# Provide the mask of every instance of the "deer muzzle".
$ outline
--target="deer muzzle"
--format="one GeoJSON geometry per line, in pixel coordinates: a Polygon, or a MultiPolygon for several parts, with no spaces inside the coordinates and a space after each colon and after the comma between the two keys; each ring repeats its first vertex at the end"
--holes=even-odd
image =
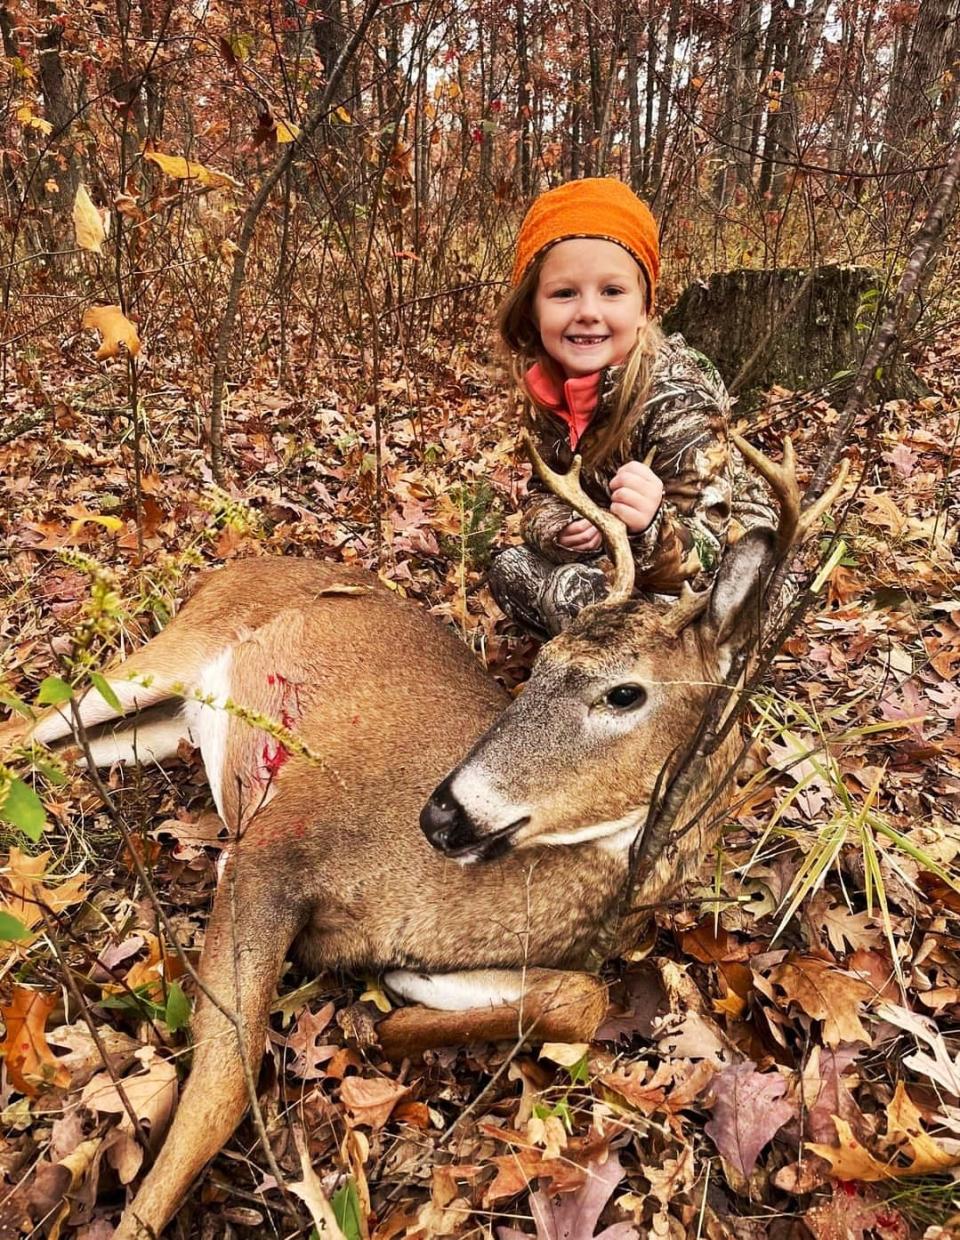
{"type": "Polygon", "coordinates": [[[465,863],[482,860],[491,860],[509,851],[514,836],[529,819],[524,816],[495,831],[484,830],[455,796],[448,778],[435,789],[420,814],[420,826],[432,846],[445,855],[465,863]]]}

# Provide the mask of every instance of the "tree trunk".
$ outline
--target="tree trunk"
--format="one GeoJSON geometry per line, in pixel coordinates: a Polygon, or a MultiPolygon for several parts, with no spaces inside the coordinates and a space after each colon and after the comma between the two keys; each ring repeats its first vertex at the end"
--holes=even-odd
{"type": "Polygon", "coordinates": [[[40,83],[47,120],[53,125],[52,140],[64,163],[59,169],[50,161],[50,178],[58,186],[55,191],[46,191],[44,187],[48,178],[42,169],[33,177],[33,191],[45,207],[53,207],[54,221],[45,221],[46,242],[52,248],[56,248],[57,241],[63,242],[80,178],[80,167],[70,132],[76,111],[68,97],[66,74],[60,52],[62,28],[52,7],[44,5],[50,20],[38,43],[40,83]]]}
{"type": "Polygon", "coordinates": [[[629,183],[635,192],[639,192],[643,186],[642,173],[642,155],[640,121],[639,76],[639,51],[640,21],[638,12],[631,12],[628,18],[626,42],[627,46],[627,98],[629,133],[629,183]]]}
{"type": "Polygon", "coordinates": [[[651,172],[651,182],[655,185],[654,194],[655,199],[659,190],[663,175],[663,165],[667,135],[667,125],[671,107],[675,50],[679,25],[680,7],[679,0],[671,0],[668,21],[663,70],[658,107],[657,128],[651,172]]]}
{"type": "Polygon", "coordinates": [[[516,44],[519,76],[517,100],[519,127],[517,158],[517,167],[521,197],[526,200],[533,196],[530,124],[531,109],[530,104],[530,67],[528,51],[525,0],[518,0],[516,19],[516,44]]]}
{"type": "MultiPolygon", "coordinates": [[[[741,390],[754,393],[777,385],[796,390],[811,390],[856,370],[864,351],[882,286],[882,279],[873,269],[851,266],[824,266],[811,273],[797,269],[743,270],[715,274],[707,281],[690,285],[663,321],[666,332],[681,332],[689,343],[713,360],[727,384],[732,382],[751,358],[750,370],[739,385],[741,390]]],[[[916,394],[916,378],[905,371],[883,386],[888,400],[898,392],[916,394]]]]}
{"type": "MultiPolygon", "coordinates": [[[[891,76],[884,130],[883,170],[902,168],[908,169],[911,162],[924,163],[929,162],[922,152],[938,137],[939,108],[942,96],[947,87],[948,55],[954,45],[957,24],[960,19],[960,0],[922,0],[918,8],[915,22],[903,24],[899,33],[891,76]]],[[[903,175],[887,181],[887,188],[913,194],[923,187],[927,174],[905,171],[903,175]]]]}

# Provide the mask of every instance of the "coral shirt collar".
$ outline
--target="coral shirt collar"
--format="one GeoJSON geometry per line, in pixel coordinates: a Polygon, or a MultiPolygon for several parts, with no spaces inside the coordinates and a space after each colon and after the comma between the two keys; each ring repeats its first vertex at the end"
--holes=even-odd
{"type": "Polygon", "coordinates": [[[555,380],[537,362],[526,372],[525,380],[528,391],[536,403],[556,414],[568,424],[570,447],[574,449],[592,420],[597,407],[601,372],[570,378],[560,384],[555,380]]]}

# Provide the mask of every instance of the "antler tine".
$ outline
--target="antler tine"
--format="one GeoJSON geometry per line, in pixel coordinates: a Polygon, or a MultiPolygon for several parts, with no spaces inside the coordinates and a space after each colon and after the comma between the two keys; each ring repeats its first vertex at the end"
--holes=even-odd
{"type": "Polygon", "coordinates": [[[780,517],[777,530],[778,553],[782,554],[803,540],[819,519],[833,504],[842,488],[848,473],[848,462],[844,460],[832,485],[806,509],[801,509],[802,496],[796,480],[794,448],[790,436],[785,436],[783,443],[783,460],[779,465],[771,461],[759,450],[742,437],[734,433],[732,439],[748,463],[761,474],[770,485],[780,503],[780,517]]]}
{"type": "Polygon", "coordinates": [[[675,638],[704,611],[709,601],[710,590],[697,591],[693,589],[689,582],[685,580],[677,600],[663,616],[663,625],[675,638]]]}
{"type": "Polygon", "coordinates": [[[836,479],[824,493],[806,509],[802,510],[798,531],[798,540],[802,539],[820,518],[822,514],[831,508],[846,481],[849,469],[849,461],[845,459],[841,462],[836,479]]]}
{"type": "Polygon", "coordinates": [[[600,532],[613,565],[614,572],[606,602],[619,602],[627,599],[632,595],[635,579],[635,565],[626,527],[622,521],[608,510],[601,509],[585,492],[580,481],[581,457],[576,455],[567,474],[557,473],[546,464],[538,452],[528,431],[523,430],[522,439],[537,474],[549,491],[567,503],[576,511],[595,525],[600,532]]]}
{"type": "Polygon", "coordinates": [[[790,435],[785,436],[783,442],[783,461],[779,464],[773,462],[762,452],[737,433],[732,433],[731,438],[746,460],[769,484],[780,504],[777,532],[777,550],[780,555],[796,542],[801,516],[800,512],[801,496],[795,474],[795,453],[790,435]]]}

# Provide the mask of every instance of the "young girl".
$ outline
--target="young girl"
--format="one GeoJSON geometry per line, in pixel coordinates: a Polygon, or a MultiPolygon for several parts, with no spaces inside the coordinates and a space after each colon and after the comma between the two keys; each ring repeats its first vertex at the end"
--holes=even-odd
{"type": "MultiPolygon", "coordinates": [[[[500,310],[499,329],[512,355],[513,376],[525,399],[527,419],[545,462],[556,470],[568,470],[575,452],[583,456],[582,482],[589,495],[623,520],[635,552],[637,589],[644,594],[677,594],[686,580],[699,589],[709,584],[730,534],[773,519],[767,499],[728,440],[729,397],[714,366],[676,334],[666,339],[651,318],[659,270],[658,230],[649,209],[627,186],[609,178],[573,181],[540,195],[526,215],[518,239],[511,291],[500,310]]],[[[603,551],[598,530],[532,478],[523,510],[523,544],[500,553],[490,571],[490,586],[505,613],[541,635],[561,632],[583,607],[604,597],[608,583],[597,561],[603,551]]]]}

